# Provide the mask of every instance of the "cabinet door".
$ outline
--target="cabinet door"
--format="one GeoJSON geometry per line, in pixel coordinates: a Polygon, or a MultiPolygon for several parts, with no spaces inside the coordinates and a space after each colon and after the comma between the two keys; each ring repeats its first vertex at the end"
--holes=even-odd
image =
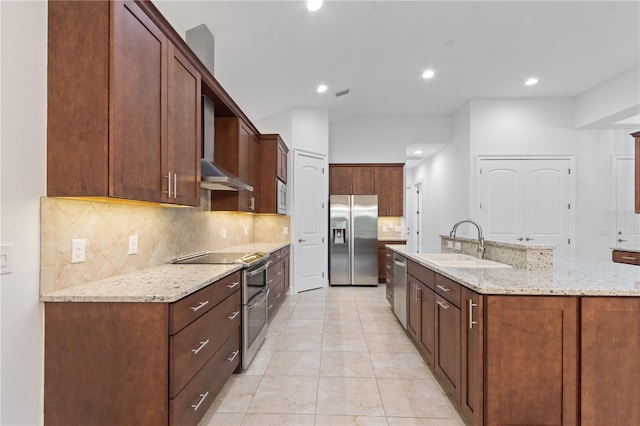
{"type": "MultiPolygon", "coordinates": [[[[485,424],[516,425],[577,425],[577,299],[572,297],[488,296],[485,301],[486,370],[485,381],[485,424]]],[[[600,364],[599,368],[605,369],[611,367],[600,364]]]]}
{"type": "Polygon", "coordinates": [[[466,288],[462,288],[462,314],[461,333],[462,338],[461,347],[461,368],[461,403],[462,411],[472,425],[481,425],[483,420],[483,324],[484,300],[482,296],[466,288]]]}
{"type": "Polygon", "coordinates": [[[200,110],[200,74],[173,45],[169,44],[168,83],[168,172],[173,175],[171,193],[173,198],[170,202],[186,205],[198,206],[200,202],[200,169],[201,147],[200,110]]]}
{"type": "Polygon", "coordinates": [[[346,166],[330,166],[330,195],[352,195],[352,167],[346,166]]]}
{"type": "Polygon", "coordinates": [[[277,177],[285,183],[287,182],[287,150],[283,147],[281,143],[277,143],[277,177]]]}
{"type": "Polygon", "coordinates": [[[460,378],[461,368],[460,364],[461,346],[460,332],[461,312],[457,307],[436,293],[435,298],[436,307],[435,308],[435,370],[441,384],[446,393],[449,394],[457,404],[460,400],[460,378]]]}
{"type": "MultiPolygon", "coordinates": [[[[252,134],[248,128],[241,123],[239,128],[238,139],[238,177],[244,182],[250,184],[250,147],[252,136],[252,134]]],[[[251,192],[242,190],[243,191],[238,191],[238,211],[244,211],[246,212],[250,211],[250,197],[252,196],[251,192]]]]}
{"type": "Polygon", "coordinates": [[[375,195],[375,167],[353,167],[352,174],[352,194],[357,195],[375,195]]]}
{"type": "Polygon", "coordinates": [[[420,339],[421,331],[421,309],[420,304],[421,282],[411,275],[407,275],[407,290],[408,316],[407,329],[409,333],[417,343],[420,339]]]}
{"type": "Polygon", "coordinates": [[[398,166],[388,167],[387,197],[388,211],[388,216],[403,216],[404,183],[404,176],[403,167],[398,166]]]}
{"type": "Polygon", "coordinates": [[[160,30],[132,0],[131,2],[113,2],[113,30],[110,95],[109,149],[110,153],[109,196],[156,202],[168,202],[168,170],[165,127],[167,122],[167,39],[160,30]]]}
{"type": "Polygon", "coordinates": [[[424,355],[428,363],[432,366],[434,366],[435,351],[435,310],[436,306],[435,299],[435,292],[430,288],[424,284],[421,283],[421,296],[420,300],[421,320],[420,332],[418,344],[424,355]]]}
{"type": "Polygon", "coordinates": [[[255,134],[251,133],[249,141],[249,183],[253,188],[253,192],[243,191],[249,194],[249,211],[256,211],[258,205],[260,194],[260,146],[258,138],[255,134]]]}
{"type": "Polygon", "coordinates": [[[379,167],[375,167],[375,191],[378,196],[378,216],[390,216],[389,211],[389,188],[388,184],[389,176],[389,168],[385,166],[381,166],[379,167]]]}
{"type": "Polygon", "coordinates": [[[597,425],[640,425],[640,406],[638,402],[640,391],[640,298],[608,298],[582,297],[581,352],[581,424],[586,426],[597,425]]]}

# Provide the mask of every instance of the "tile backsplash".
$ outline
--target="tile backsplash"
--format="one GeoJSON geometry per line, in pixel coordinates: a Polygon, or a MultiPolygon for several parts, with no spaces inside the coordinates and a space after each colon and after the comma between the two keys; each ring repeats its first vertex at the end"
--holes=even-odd
{"type": "Polygon", "coordinates": [[[41,198],[41,267],[40,292],[44,293],[81,284],[162,264],[182,255],[200,251],[215,250],[253,242],[288,242],[290,235],[283,232],[283,228],[290,229],[290,216],[272,215],[259,215],[231,212],[209,212],[208,192],[203,192],[201,208],[168,208],[55,198],[41,198]],[[82,263],[71,264],[71,239],[86,239],[86,260],[82,263]],[[138,254],[128,255],[128,242],[131,235],[138,235],[138,254]]]}
{"type": "Polygon", "coordinates": [[[402,217],[378,217],[378,239],[395,240],[402,239],[402,217]],[[395,231],[398,226],[401,231],[395,231]]]}

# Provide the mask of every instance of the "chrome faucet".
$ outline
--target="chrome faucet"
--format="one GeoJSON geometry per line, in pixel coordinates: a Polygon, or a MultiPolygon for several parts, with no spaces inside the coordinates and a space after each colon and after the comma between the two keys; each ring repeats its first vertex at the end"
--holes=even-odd
{"type": "Polygon", "coordinates": [[[455,238],[457,229],[460,224],[466,223],[470,223],[476,226],[478,233],[478,256],[480,259],[484,258],[485,247],[484,246],[484,239],[482,233],[482,229],[480,225],[476,222],[470,219],[466,219],[460,221],[455,224],[449,234],[450,237],[455,238]]]}

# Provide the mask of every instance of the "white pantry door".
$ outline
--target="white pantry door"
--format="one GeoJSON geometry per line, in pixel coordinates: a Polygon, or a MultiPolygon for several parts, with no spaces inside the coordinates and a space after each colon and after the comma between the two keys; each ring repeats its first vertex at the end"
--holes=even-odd
{"type": "Polygon", "coordinates": [[[326,210],[327,200],[326,178],[324,174],[324,158],[312,154],[296,151],[294,161],[295,171],[294,200],[293,207],[295,228],[292,242],[295,250],[293,287],[295,292],[300,292],[322,287],[326,284],[327,260],[327,247],[324,239],[328,219],[326,210]]]}
{"type": "Polygon", "coordinates": [[[614,199],[614,215],[612,215],[615,221],[614,227],[615,233],[615,238],[614,247],[640,249],[640,215],[635,213],[635,190],[634,186],[635,178],[634,160],[633,157],[618,157],[614,159],[614,187],[613,191],[614,199]]]}
{"type": "Polygon", "coordinates": [[[555,246],[554,254],[564,257],[572,256],[574,252],[572,243],[573,225],[573,208],[572,204],[573,180],[570,169],[571,163],[568,158],[552,159],[530,159],[480,159],[480,221],[485,230],[485,239],[516,243],[525,243],[549,245],[555,246]]]}

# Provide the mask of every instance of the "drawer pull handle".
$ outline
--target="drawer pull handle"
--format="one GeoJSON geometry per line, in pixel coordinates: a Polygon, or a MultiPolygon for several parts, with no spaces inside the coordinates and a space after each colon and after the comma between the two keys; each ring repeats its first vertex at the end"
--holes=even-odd
{"type": "Polygon", "coordinates": [[[283,293],[280,293],[276,295],[276,298],[280,298],[282,294],[283,293]]]}
{"type": "Polygon", "coordinates": [[[281,275],[282,274],[281,270],[280,272],[277,272],[276,275],[281,275]]]}
{"type": "Polygon", "coordinates": [[[208,391],[203,394],[200,394],[200,399],[197,404],[191,405],[194,411],[197,411],[201,405],[207,397],[209,393],[208,391]]]}
{"type": "Polygon", "coordinates": [[[268,281],[268,284],[271,284],[273,281],[273,279],[272,279],[268,281]]]}
{"type": "Polygon", "coordinates": [[[390,270],[391,270],[391,267],[388,265],[385,267],[390,270]]]}
{"type": "Polygon", "coordinates": [[[452,290],[446,287],[441,285],[437,285],[437,287],[441,289],[441,290],[445,292],[450,292],[448,291],[452,290]]]}
{"type": "Polygon", "coordinates": [[[386,254],[386,257],[390,258],[392,256],[390,254],[386,254]]]}
{"type": "Polygon", "coordinates": [[[234,319],[239,315],[240,311],[236,311],[234,312],[230,315],[228,317],[229,320],[233,320],[234,319]]]}
{"type": "Polygon", "coordinates": [[[199,353],[209,342],[211,340],[207,339],[206,341],[201,341],[199,347],[195,349],[192,349],[193,356],[199,353]]]}
{"type": "Polygon", "coordinates": [[[636,260],[636,258],[635,257],[627,256],[622,256],[622,259],[629,260],[636,260]]]}
{"type": "Polygon", "coordinates": [[[269,304],[271,305],[268,305],[267,309],[270,310],[272,309],[273,305],[274,304],[269,304]]]}
{"type": "Polygon", "coordinates": [[[231,284],[227,285],[228,289],[231,289],[237,287],[240,283],[241,282],[237,281],[231,284]]]}
{"type": "Polygon", "coordinates": [[[227,361],[232,362],[233,362],[238,355],[239,354],[239,350],[237,350],[233,352],[232,355],[227,358],[227,361]]]}
{"type": "Polygon", "coordinates": [[[438,301],[435,302],[444,309],[448,309],[447,310],[451,307],[450,306],[442,302],[438,301]]]}
{"type": "Polygon", "coordinates": [[[198,306],[194,307],[189,308],[194,312],[198,311],[200,309],[209,303],[208,299],[207,301],[200,302],[198,306]]]}
{"type": "Polygon", "coordinates": [[[386,280],[387,283],[391,283],[391,280],[390,279],[386,279],[386,280]]]}

